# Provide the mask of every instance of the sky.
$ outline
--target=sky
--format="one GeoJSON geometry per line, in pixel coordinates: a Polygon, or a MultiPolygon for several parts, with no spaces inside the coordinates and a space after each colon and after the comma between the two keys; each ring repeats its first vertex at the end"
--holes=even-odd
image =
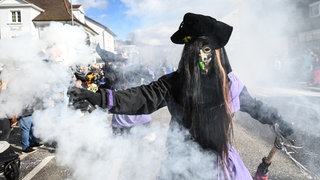
{"type": "MultiPolygon", "coordinates": [[[[154,179],[160,165],[159,163],[165,152],[164,147],[167,129],[158,121],[154,121],[149,129],[140,128],[134,131],[130,137],[114,137],[110,125],[111,114],[103,110],[99,109],[90,114],[85,114],[68,106],[67,89],[74,84],[70,67],[80,62],[85,63],[92,63],[93,52],[86,42],[87,35],[81,27],[52,23],[41,32],[41,39],[36,39],[32,37],[17,37],[13,39],[0,39],[0,46],[0,55],[0,64],[1,71],[0,78],[7,82],[7,88],[0,92],[0,118],[9,117],[21,113],[26,106],[33,103],[35,98],[44,101],[44,109],[37,110],[33,115],[35,135],[47,142],[57,142],[56,153],[56,159],[59,164],[68,166],[72,171],[73,179],[131,179],[154,179]],[[121,172],[119,178],[109,177],[113,171],[121,172]],[[42,61],[48,58],[52,61],[42,61]]],[[[177,45],[170,42],[170,37],[178,28],[186,11],[209,15],[225,22],[234,27],[229,43],[225,47],[234,72],[250,90],[252,81],[267,82],[272,82],[276,80],[274,69],[274,56],[286,52],[285,38],[284,34],[295,27],[287,22],[294,11],[286,0],[270,0],[266,1],[248,0],[204,0],[200,1],[180,0],[130,0],[115,1],[84,0],[79,2],[84,6],[87,16],[109,27],[120,38],[126,38],[130,33],[134,33],[141,53],[141,58],[147,62],[156,64],[160,62],[164,55],[170,55],[170,62],[178,62],[181,55],[182,45],[177,45]]],[[[181,135],[186,132],[177,131],[175,135],[177,142],[183,142],[177,145],[176,158],[172,159],[167,167],[169,171],[178,171],[187,174],[189,169],[197,169],[199,173],[192,179],[206,179],[198,176],[210,176],[214,166],[211,155],[201,152],[197,145],[184,143],[181,135]],[[184,151],[188,153],[178,153],[184,151]]],[[[319,136],[319,125],[313,125],[313,131],[304,128],[302,121],[301,131],[319,136]]],[[[300,115],[289,108],[290,114],[300,115]]]]}
{"type": "Polygon", "coordinates": [[[129,34],[133,32],[139,25],[139,21],[138,18],[128,16],[126,14],[128,10],[128,7],[120,1],[113,1],[115,0],[107,2],[105,0],[103,5],[102,3],[101,6],[95,7],[97,6],[91,6],[91,4],[84,4],[85,12],[87,16],[93,19],[107,27],[115,33],[117,37],[116,38],[118,39],[125,40],[128,38],[129,34]]]}
{"type": "Polygon", "coordinates": [[[220,8],[215,8],[215,12],[208,10],[211,9],[205,6],[209,4],[216,6],[216,4],[211,3],[214,2],[209,0],[199,1],[178,0],[173,3],[169,0],[152,0],[154,1],[146,0],[97,0],[91,1],[77,0],[72,3],[81,3],[87,16],[97,21],[111,29],[116,34],[118,39],[126,40],[133,32],[138,33],[145,33],[145,36],[152,35],[158,37],[165,37],[169,38],[172,33],[178,28],[183,16],[187,12],[197,12],[208,13],[211,15],[220,16],[231,11],[233,6],[229,6],[229,4],[237,2],[239,0],[220,0],[216,1],[220,8]]]}

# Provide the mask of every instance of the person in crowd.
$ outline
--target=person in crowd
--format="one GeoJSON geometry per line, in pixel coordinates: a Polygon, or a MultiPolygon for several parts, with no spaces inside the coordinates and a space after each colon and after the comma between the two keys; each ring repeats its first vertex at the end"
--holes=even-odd
{"type": "Polygon", "coordinates": [[[104,86],[106,82],[105,83],[106,79],[104,73],[101,67],[99,70],[98,77],[96,83],[98,86],[99,87],[103,87],[104,86]]]}
{"type": "Polygon", "coordinates": [[[33,152],[36,150],[32,147],[36,144],[36,139],[34,135],[33,134],[33,127],[32,116],[30,115],[26,116],[24,116],[19,119],[19,125],[21,132],[21,142],[22,152],[27,153],[33,152]]]}
{"type": "MultiPolygon", "coordinates": [[[[109,109],[109,112],[116,114],[127,114],[131,115],[142,114],[149,114],[167,105],[169,111],[172,116],[167,139],[168,159],[177,142],[173,140],[172,134],[176,128],[186,131],[185,144],[191,141],[197,143],[204,152],[211,152],[212,156],[215,156],[218,165],[217,169],[212,170],[213,175],[213,179],[252,179],[252,177],[241,159],[234,146],[233,124],[232,119],[234,113],[239,110],[247,113],[263,124],[273,125],[278,124],[280,133],[284,137],[289,137],[293,132],[293,128],[290,123],[286,122],[278,112],[276,108],[269,106],[261,101],[251,96],[246,87],[233,72],[226,52],[225,47],[232,33],[233,27],[212,17],[200,14],[186,13],[183,18],[178,30],[171,36],[171,41],[176,44],[185,44],[177,70],[171,73],[164,75],[157,80],[148,84],[117,91],[111,90],[101,90],[96,93],[83,89],[73,88],[70,92],[70,98],[73,98],[73,107],[81,109],[86,108],[89,103],[96,106],[109,109]]],[[[173,172],[170,179],[188,179],[188,174],[182,174],[178,172],[173,172]]],[[[166,167],[161,167],[159,178],[165,179],[166,167]]],[[[190,169],[188,173],[192,174],[195,169],[190,169]]]]}
{"type": "MultiPolygon", "coordinates": [[[[17,123],[17,117],[14,116],[12,117],[5,116],[0,118],[0,141],[8,141],[12,129],[17,123]]],[[[6,81],[0,79],[0,93],[6,89],[6,81]]],[[[1,70],[0,73],[1,75],[1,70]]]]}
{"type": "MultiPolygon", "coordinates": [[[[4,117],[0,118],[0,141],[7,141],[10,135],[11,129],[11,119],[7,117],[4,117]]],[[[6,86],[4,81],[0,79],[0,94],[6,87],[4,86],[6,86]]],[[[0,72],[1,74],[1,70],[0,72]]]]}
{"type": "Polygon", "coordinates": [[[30,105],[26,107],[20,115],[18,124],[19,124],[21,135],[21,142],[22,152],[26,153],[30,153],[35,151],[37,149],[33,149],[36,147],[40,147],[44,144],[39,143],[39,139],[34,136],[33,129],[33,120],[32,115],[35,109],[40,107],[39,101],[36,101],[35,105],[30,105]]]}
{"type": "Polygon", "coordinates": [[[8,141],[9,137],[10,137],[11,127],[11,118],[0,118],[0,141],[8,141]]]}
{"type": "Polygon", "coordinates": [[[319,88],[320,84],[320,59],[318,55],[315,55],[313,61],[313,84],[314,86],[318,86],[319,88]]]}
{"type": "Polygon", "coordinates": [[[314,54],[312,50],[308,48],[306,48],[305,47],[304,52],[302,55],[302,59],[303,61],[301,65],[303,71],[302,72],[302,77],[305,82],[309,85],[312,84],[313,76],[313,58],[314,54]]]}
{"type": "Polygon", "coordinates": [[[168,64],[168,57],[165,57],[163,61],[160,66],[160,74],[161,76],[172,72],[171,68],[168,64]]]}

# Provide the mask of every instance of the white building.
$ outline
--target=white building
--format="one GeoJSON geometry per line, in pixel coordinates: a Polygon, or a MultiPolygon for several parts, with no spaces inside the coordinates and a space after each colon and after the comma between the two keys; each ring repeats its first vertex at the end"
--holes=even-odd
{"type": "Polygon", "coordinates": [[[101,24],[87,17],[86,17],[81,5],[71,5],[68,0],[0,0],[0,39],[7,38],[11,38],[27,34],[30,34],[35,37],[40,38],[42,29],[47,26],[53,21],[65,24],[70,24],[83,27],[87,33],[89,42],[93,48],[100,42],[100,47],[108,51],[115,52],[115,39],[116,35],[108,28],[101,24]]]}
{"type": "Polygon", "coordinates": [[[93,37],[92,42],[99,43],[101,48],[111,52],[115,53],[115,37],[116,35],[108,28],[104,26],[92,19],[88,17],[85,17],[86,24],[99,34],[98,35],[93,37]]]}

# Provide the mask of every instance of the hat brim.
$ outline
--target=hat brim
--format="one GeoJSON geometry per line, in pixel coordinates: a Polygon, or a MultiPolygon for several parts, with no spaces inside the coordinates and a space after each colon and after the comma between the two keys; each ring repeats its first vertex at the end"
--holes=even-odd
{"type": "MultiPolygon", "coordinates": [[[[212,34],[207,35],[203,35],[213,39],[211,40],[217,41],[213,44],[217,44],[215,46],[215,48],[220,48],[226,45],[227,43],[228,42],[233,30],[233,27],[226,24],[222,22],[218,21],[216,27],[217,27],[217,31],[216,33],[212,32],[212,34]]],[[[183,29],[179,29],[170,37],[171,41],[176,44],[185,44],[184,40],[183,40],[186,35],[186,33],[183,29]]]]}
{"type": "Polygon", "coordinates": [[[171,37],[172,38],[170,38],[173,43],[178,44],[184,44],[185,42],[184,43],[183,39],[185,35],[185,31],[184,33],[183,29],[180,29],[174,33],[171,37]]]}

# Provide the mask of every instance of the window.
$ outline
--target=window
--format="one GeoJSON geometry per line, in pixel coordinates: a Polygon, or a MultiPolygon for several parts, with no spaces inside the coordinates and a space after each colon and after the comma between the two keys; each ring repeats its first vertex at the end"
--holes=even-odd
{"type": "Polygon", "coordinates": [[[13,23],[17,23],[21,22],[21,12],[19,11],[11,11],[12,17],[12,21],[13,23]]]}

